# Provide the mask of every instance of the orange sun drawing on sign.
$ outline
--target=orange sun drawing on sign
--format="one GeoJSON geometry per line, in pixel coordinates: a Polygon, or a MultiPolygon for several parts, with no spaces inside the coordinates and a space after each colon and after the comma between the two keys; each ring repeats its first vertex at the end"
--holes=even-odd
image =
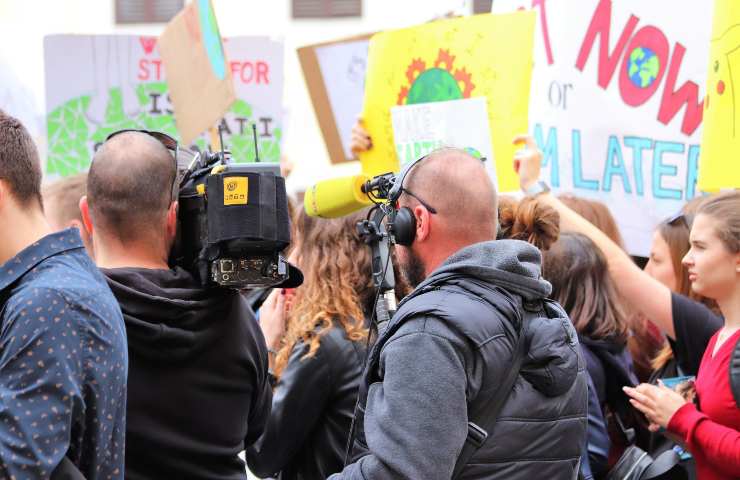
{"type": "Polygon", "coordinates": [[[456,56],[450,54],[449,50],[440,49],[433,68],[428,68],[423,60],[418,58],[414,59],[408,67],[406,73],[408,85],[401,88],[398,94],[397,105],[413,104],[469,98],[475,86],[470,75],[465,68],[455,69],[454,64],[456,56]]]}

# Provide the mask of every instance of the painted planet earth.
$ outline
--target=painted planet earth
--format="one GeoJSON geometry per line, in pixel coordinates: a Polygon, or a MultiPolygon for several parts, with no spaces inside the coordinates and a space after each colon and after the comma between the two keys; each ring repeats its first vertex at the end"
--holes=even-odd
{"type": "Polygon", "coordinates": [[[627,67],[630,80],[635,86],[642,88],[650,87],[655,81],[659,75],[661,66],[659,59],[653,50],[645,47],[636,47],[630,54],[627,67]]]}
{"type": "Polygon", "coordinates": [[[440,68],[430,68],[421,73],[413,83],[409,91],[406,104],[414,104],[441,101],[463,99],[463,94],[458,83],[453,76],[447,70],[440,68]]]}

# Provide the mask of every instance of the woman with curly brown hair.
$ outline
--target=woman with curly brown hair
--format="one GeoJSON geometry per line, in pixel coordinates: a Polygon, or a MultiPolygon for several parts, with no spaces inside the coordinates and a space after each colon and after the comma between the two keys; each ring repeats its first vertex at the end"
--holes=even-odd
{"type": "Polygon", "coordinates": [[[275,383],[272,411],[262,437],[247,453],[248,466],[252,472],[262,477],[278,475],[280,479],[306,479],[325,478],[342,469],[345,448],[356,401],[368,336],[367,319],[371,311],[375,291],[372,284],[369,249],[359,237],[355,225],[364,216],[364,212],[339,219],[330,220],[310,218],[302,211],[296,217],[295,247],[291,256],[304,273],[304,284],[293,293],[276,290],[267,299],[260,312],[260,321],[270,353],[270,364],[275,383]]]}

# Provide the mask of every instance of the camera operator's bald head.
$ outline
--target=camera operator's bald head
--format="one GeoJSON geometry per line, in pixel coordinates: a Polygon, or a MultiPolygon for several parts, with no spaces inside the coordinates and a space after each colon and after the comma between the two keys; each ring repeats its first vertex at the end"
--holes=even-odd
{"type": "Polygon", "coordinates": [[[126,132],[117,135],[104,143],[95,154],[88,176],[87,189],[87,199],[92,221],[95,228],[122,241],[140,239],[153,232],[160,232],[159,227],[165,220],[172,201],[172,187],[176,172],[175,164],[171,153],[156,139],[149,135],[139,132],[126,132]]]}
{"type": "MultiPolygon", "coordinates": [[[[495,189],[485,168],[483,162],[463,150],[452,148],[443,148],[433,152],[415,166],[408,174],[404,187],[419,197],[437,211],[438,221],[450,235],[455,235],[461,242],[470,244],[495,239],[497,219],[497,197],[495,189]]],[[[399,202],[403,206],[412,206],[419,203],[409,195],[402,195],[399,202]]]]}

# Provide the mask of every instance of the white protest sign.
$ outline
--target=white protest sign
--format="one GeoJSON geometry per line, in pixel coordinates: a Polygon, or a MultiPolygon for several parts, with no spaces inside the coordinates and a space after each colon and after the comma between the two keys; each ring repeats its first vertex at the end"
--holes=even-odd
{"type": "Polygon", "coordinates": [[[452,147],[464,149],[479,158],[485,158],[486,168],[495,186],[496,176],[489,122],[489,118],[485,96],[466,99],[416,104],[391,107],[391,116],[394,141],[401,165],[411,162],[441,147],[452,147]]]}
{"type": "Polygon", "coordinates": [[[364,92],[364,82],[369,40],[359,40],[354,42],[325,45],[317,48],[316,52],[322,75],[326,84],[326,88],[337,129],[346,158],[354,158],[350,149],[351,137],[351,131],[357,117],[362,110],[362,103],[364,92]]]}
{"type": "MultiPolygon", "coordinates": [[[[44,38],[46,82],[48,153],[45,173],[52,178],[69,175],[87,170],[94,151],[110,133],[123,128],[136,128],[162,131],[177,137],[173,114],[169,100],[163,65],[157,49],[156,38],[132,35],[52,35],[44,38]]],[[[224,141],[236,162],[253,161],[252,123],[257,125],[260,159],[269,162],[279,162],[283,127],[283,44],[266,37],[233,37],[223,39],[227,65],[232,74],[237,100],[220,123],[224,130],[224,141]]],[[[194,141],[191,148],[206,149],[210,140],[204,135],[194,141]]]]}
{"type": "Polygon", "coordinates": [[[615,217],[630,254],[648,255],[653,228],[661,220],[677,212],[686,201],[697,194],[696,187],[706,71],[708,59],[712,9],[708,3],[689,0],[580,0],[495,0],[493,13],[509,12],[521,7],[534,9],[538,14],[530,108],[531,131],[544,153],[544,177],[556,191],[565,191],[602,201],[608,205],[615,217]]]}

